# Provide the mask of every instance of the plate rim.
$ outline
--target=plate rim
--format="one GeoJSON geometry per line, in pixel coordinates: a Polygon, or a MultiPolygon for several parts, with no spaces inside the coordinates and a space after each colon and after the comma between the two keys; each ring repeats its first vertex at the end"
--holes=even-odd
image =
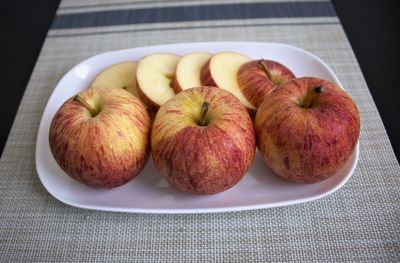
{"type": "Polygon", "coordinates": [[[182,46],[195,45],[234,45],[238,46],[245,45],[266,45],[283,46],[287,48],[296,50],[309,56],[321,63],[339,86],[344,90],[343,86],[338,78],[331,68],[321,59],[312,53],[296,46],[284,43],[273,42],[239,41],[219,41],[215,42],[194,42],[174,43],[162,45],[153,45],[114,50],[109,51],[94,55],[76,64],[62,76],[48,98],[47,102],[42,114],[37,132],[35,155],[35,165],[37,173],[41,183],[49,194],[61,202],[70,206],[80,208],[91,210],[112,212],[133,213],[164,214],[192,214],[215,213],[244,211],[262,209],[285,206],[304,203],[314,201],[320,199],[333,193],[344,186],[352,176],[359,160],[359,138],[352,154],[354,160],[348,172],[339,183],[327,191],[316,195],[302,198],[263,204],[246,205],[211,208],[134,208],[117,207],[109,206],[89,205],[77,203],[61,198],[43,179],[43,175],[40,170],[39,158],[41,146],[39,143],[40,137],[44,131],[45,119],[45,114],[50,106],[51,99],[62,82],[78,67],[94,59],[104,56],[108,56],[112,54],[129,52],[133,51],[142,52],[141,50],[170,48],[182,46]]]}

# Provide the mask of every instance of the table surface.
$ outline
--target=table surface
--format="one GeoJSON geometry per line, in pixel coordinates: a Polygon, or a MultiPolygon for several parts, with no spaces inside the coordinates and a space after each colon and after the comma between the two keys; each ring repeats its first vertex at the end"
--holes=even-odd
{"type": "Polygon", "coordinates": [[[400,261],[399,240],[400,169],[383,124],[353,52],[330,1],[239,1],[233,4],[226,0],[210,1],[173,1],[163,4],[156,1],[139,1],[128,3],[121,0],[104,1],[91,0],[83,4],[77,0],[63,0],[60,5],[22,99],[0,161],[0,251],[0,262],[84,261],[161,262],[244,262],[295,261],[335,262],[340,261],[400,261]],[[321,200],[294,206],[230,213],[191,215],[156,215],[97,212],[70,207],[54,199],[42,186],[35,170],[35,144],[38,126],[46,103],[58,80],[75,64],[90,56],[110,50],[168,43],[222,40],[283,42],[303,48],[322,58],[335,72],[357,104],[361,115],[360,159],[357,168],[349,182],[337,192],[321,200]]]}

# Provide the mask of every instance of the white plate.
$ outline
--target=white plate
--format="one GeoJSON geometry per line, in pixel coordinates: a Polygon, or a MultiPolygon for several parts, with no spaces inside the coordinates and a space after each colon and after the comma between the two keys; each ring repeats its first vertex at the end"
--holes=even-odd
{"type": "Polygon", "coordinates": [[[110,190],[93,189],[75,181],[68,176],[59,168],[51,154],[48,141],[49,127],[54,114],[64,101],[74,94],[87,88],[92,79],[103,69],[112,64],[129,60],[139,60],[145,55],[155,52],[170,52],[178,54],[183,54],[193,51],[206,51],[210,52],[227,51],[238,51],[255,59],[263,57],[281,62],[291,69],[296,76],[312,76],[326,79],[341,85],[338,79],[330,68],[320,59],[308,52],[293,46],[276,43],[230,42],[212,42],[208,43],[188,43],[146,47],[114,51],[98,55],[81,62],[69,71],[60,81],[54,90],[43,113],[38,133],[36,149],[36,168],[41,181],[49,193],[62,202],[73,206],[90,209],[110,211],[148,213],[201,213],[235,211],[274,207],[311,201],[332,193],[344,185],[351,176],[357,163],[359,152],[358,143],[354,152],[346,164],[336,175],[325,181],[311,185],[291,183],[277,177],[266,165],[259,154],[257,154],[250,170],[238,184],[225,192],[208,196],[199,196],[183,193],[170,187],[166,181],[161,178],[150,159],[142,173],[126,185],[110,190]]]}

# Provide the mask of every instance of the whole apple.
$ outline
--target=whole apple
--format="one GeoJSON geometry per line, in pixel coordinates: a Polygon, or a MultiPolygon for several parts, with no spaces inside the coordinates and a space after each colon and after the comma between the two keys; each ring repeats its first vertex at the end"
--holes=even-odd
{"type": "Polygon", "coordinates": [[[235,185],[244,175],[250,166],[254,157],[256,147],[254,130],[251,119],[246,109],[234,95],[222,89],[211,87],[201,87],[184,90],[161,106],[155,118],[151,135],[152,155],[155,165],[162,175],[170,184],[183,191],[198,194],[214,194],[228,189],[235,185]]]}
{"type": "Polygon", "coordinates": [[[89,186],[100,188],[112,188],[125,184],[136,176],[143,168],[148,158],[150,145],[149,141],[151,122],[145,108],[137,98],[125,90],[118,88],[95,87],[82,92],[66,101],[55,114],[50,127],[49,136],[50,149],[56,161],[63,171],[73,178],[89,186]]]}
{"type": "Polygon", "coordinates": [[[237,77],[240,88],[243,94],[251,103],[257,107],[259,107],[265,96],[274,89],[283,84],[289,80],[295,78],[295,76],[287,67],[280,63],[275,61],[269,60],[254,60],[246,63],[241,66],[238,71],[237,77]]]}
{"type": "Polygon", "coordinates": [[[255,120],[255,125],[258,147],[266,162],[276,174],[290,181],[302,183],[312,183],[324,180],[334,175],[346,162],[355,148],[360,133],[360,116],[355,104],[345,91],[332,82],[312,77],[305,77],[291,80],[268,94],[258,109],[255,120]]]}

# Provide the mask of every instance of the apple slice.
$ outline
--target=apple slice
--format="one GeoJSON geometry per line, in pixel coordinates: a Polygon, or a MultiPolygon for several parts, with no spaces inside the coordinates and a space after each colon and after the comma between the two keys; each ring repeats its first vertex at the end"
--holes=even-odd
{"type": "MultiPolygon", "coordinates": [[[[135,61],[127,61],[129,62],[124,62],[112,65],[113,66],[108,67],[99,73],[91,83],[90,87],[115,87],[125,89],[136,97],[139,98],[137,87],[136,75],[136,71],[138,63],[135,61]]],[[[142,104],[146,105],[142,101],[142,104]]]]}
{"type": "Polygon", "coordinates": [[[95,87],[111,86],[125,89],[137,97],[138,97],[137,90],[136,80],[136,76],[137,62],[133,61],[124,62],[112,65],[108,67],[99,73],[92,82],[90,86],[95,87]]]}
{"type": "Polygon", "coordinates": [[[181,58],[177,66],[175,74],[173,83],[173,87],[176,93],[178,93],[182,91],[194,87],[198,87],[202,86],[201,80],[200,78],[201,70],[204,64],[211,58],[212,54],[204,52],[193,52],[187,54],[181,58]]]}
{"type": "Polygon", "coordinates": [[[238,69],[244,64],[252,60],[246,56],[239,53],[233,52],[219,52],[211,57],[207,63],[203,67],[201,73],[201,81],[203,85],[208,86],[216,86],[220,88],[224,89],[230,92],[236,96],[239,100],[250,112],[254,112],[257,108],[245,98],[240,89],[238,84],[237,77],[238,69]]]}
{"type": "Polygon", "coordinates": [[[239,69],[237,78],[238,80],[239,86],[243,94],[251,103],[257,107],[259,107],[265,96],[271,91],[277,87],[296,77],[287,67],[275,61],[269,60],[265,60],[261,59],[245,63],[239,69]]]}
{"type": "Polygon", "coordinates": [[[174,54],[164,53],[154,53],[144,57],[139,63],[137,69],[137,74],[136,76],[138,84],[138,93],[140,98],[149,106],[157,109],[164,103],[175,95],[174,89],[172,87],[172,80],[180,57],[174,54]]]}

